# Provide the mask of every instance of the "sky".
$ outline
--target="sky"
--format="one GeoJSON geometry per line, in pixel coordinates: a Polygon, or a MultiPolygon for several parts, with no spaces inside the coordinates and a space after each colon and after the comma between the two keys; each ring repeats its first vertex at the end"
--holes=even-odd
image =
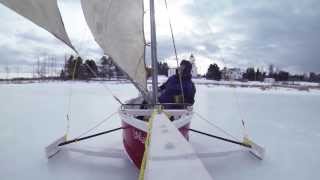
{"type": "MultiPolygon", "coordinates": [[[[169,64],[175,65],[174,54],[168,21],[168,15],[171,20],[179,58],[188,59],[191,53],[195,55],[197,65],[201,74],[205,73],[209,64],[216,63],[220,66],[247,68],[254,67],[266,70],[271,63],[280,70],[286,70],[294,73],[313,72],[320,72],[320,1],[316,0],[244,0],[240,1],[232,0],[167,0],[169,12],[165,10],[164,0],[157,0],[156,8],[158,52],[159,60],[169,60],[169,64]]],[[[65,56],[74,53],[71,49],[56,39],[49,33],[0,4],[0,72],[7,66],[28,66],[34,64],[39,57],[54,56],[63,64],[65,56]]],[[[81,55],[87,58],[100,58],[103,52],[94,41],[86,24],[78,0],[59,0],[59,6],[67,31],[72,42],[81,55]]],[[[146,16],[145,23],[150,22],[147,14],[149,10],[147,1],[145,7],[146,16]]],[[[149,41],[149,26],[145,25],[146,41],[149,41]]],[[[146,60],[149,61],[149,55],[146,60]]]]}

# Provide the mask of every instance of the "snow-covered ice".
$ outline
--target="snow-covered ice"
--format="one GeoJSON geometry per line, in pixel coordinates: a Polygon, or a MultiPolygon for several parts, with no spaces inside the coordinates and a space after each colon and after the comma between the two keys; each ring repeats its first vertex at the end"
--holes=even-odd
{"type": "MultiPolygon", "coordinates": [[[[41,179],[68,180],[96,179],[131,180],[137,179],[138,171],[127,158],[118,159],[91,157],[74,153],[60,153],[49,161],[45,157],[44,148],[51,142],[65,133],[66,129],[66,115],[68,111],[68,94],[72,92],[70,111],[71,116],[69,138],[75,137],[88,129],[118,109],[119,105],[112,97],[106,88],[99,83],[92,83],[76,82],[71,84],[64,82],[13,85],[0,84],[0,144],[0,180],[41,179]]],[[[320,110],[320,91],[312,89],[308,92],[286,89],[275,89],[264,91],[257,88],[234,88],[210,85],[197,85],[196,103],[193,110],[239,138],[243,136],[242,119],[246,122],[247,130],[252,139],[266,148],[266,156],[263,161],[257,160],[249,154],[243,152],[221,157],[209,158],[202,159],[206,167],[214,179],[221,180],[241,179],[245,180],[256,179],[288,179],[292,180],[309,179],[318,179],[320,175],[319,169],[320,165],[320,110]]],[[[191,142],[197,152],[217,152],[239,148],[234,145],[229,145],[223,142],[191,133],[191,142]]],[[[122,148],[121,132],[117,132],[80,143],[86,146],[94,147],[99,150],[110,148],[122,148]]],[[[131,84],[114,82],[105,84],[113,93],[123,101],[136,96],[138,93],[131,84]]],[[[195,116],[192,123],[192,128],[220,135],[225,135],[202,120],[195,116]]],[[[120,126],[119,117],[114,116],[92,133],[120,126]]]]}

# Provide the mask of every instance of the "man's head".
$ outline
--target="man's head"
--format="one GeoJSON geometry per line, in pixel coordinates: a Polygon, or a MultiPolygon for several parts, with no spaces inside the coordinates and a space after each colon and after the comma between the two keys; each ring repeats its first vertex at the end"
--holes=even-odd
{"type": "Polygon", "coordinates": [[[185,60],[182,60],[180,64],[180,71],[184,77],[184,75],[186,75],[191,74],[192,66],[192,65],[189,61],[185,60]]]}

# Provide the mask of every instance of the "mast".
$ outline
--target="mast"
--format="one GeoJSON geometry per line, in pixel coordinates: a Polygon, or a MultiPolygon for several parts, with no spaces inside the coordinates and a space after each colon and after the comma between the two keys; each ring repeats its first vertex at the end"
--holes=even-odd
{"type": "Polygon", "coordinates": [[[158,79],[157,54],[157,47],[156,32],[155,17],[154,0],[150,0],[150,16],[151,34],[151,51],[152,69],[152,92],[153,90],[152,99],[153,104],[159,103],[158,102],[157,96],[158,92],[158,79]]]}

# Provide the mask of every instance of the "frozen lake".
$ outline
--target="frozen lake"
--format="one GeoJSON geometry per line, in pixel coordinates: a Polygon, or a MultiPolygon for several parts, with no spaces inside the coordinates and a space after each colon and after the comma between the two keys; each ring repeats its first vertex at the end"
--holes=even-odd
{"type": "MultiPolygon", "coordinates": [[[[72,91],[70,111],[71,116],[69,138],[75,137],[88,129],[118,109],[119,105],[102,85],[98,83],[75,82],[71,87],[70,83],[56,82],[54,83],[42,83],[15,85],[0,84],[0,144],[0,175],[2,180],[41,179],[64,180],[77,179],[103,180],[107,179],[120,180],[135,180],[138,176],[138,171],[128,159],[97,158],[73,153],[60,153],[49,161],[45,157],[44,148],[55,139],[63,135],[66,131],[66,115],[68,111],[68,94],[72,91]]],[[[281,89],[264,91],[253,88],[231,88],[220,86],[214,86],[198,85],[194,110],[212,122],[221,127],[240,139],[244,133],[241,124],[242,118],[245,122],[251,139],[264,146],[267,150],[265,159],[261,162],[244,152],[234,154],[227,156],[202,159],[214,179],[219,180],[282,179],[298,180],[305,179],[319,179],[320,153],[320,91],[301,92],[295,90],[281,89]]],[[[191,133],[191,142],[198,152],[218,152],[236,148],[236,146],[191,133]]],[[[116,148],[122,148],[121,133],[117,132],[86,141],[81,144],[99,149],[116,148]]],[[[132,85],[115,83],[106,84],[115,95],[124,101],[139,94],[132,85]]],[[[192,124],[192,128],[220,135],[225,135],[195,115],[192,124]]],[[[118,116],[114,116],[92,133],[114,128],[120,125],[118,116]]]]}

